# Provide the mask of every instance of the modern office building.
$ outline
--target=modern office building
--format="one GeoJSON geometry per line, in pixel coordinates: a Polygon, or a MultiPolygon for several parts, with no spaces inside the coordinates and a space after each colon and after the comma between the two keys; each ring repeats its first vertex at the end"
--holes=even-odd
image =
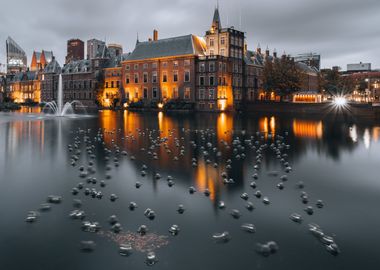
{"type": "Polygon", "coordinates": [[[27,57],[25,51],[10,37],[8,37],[6,41],[6,46],[7,68],[7,73],[10,74],[26,71],[27,67],[27,57]]]}

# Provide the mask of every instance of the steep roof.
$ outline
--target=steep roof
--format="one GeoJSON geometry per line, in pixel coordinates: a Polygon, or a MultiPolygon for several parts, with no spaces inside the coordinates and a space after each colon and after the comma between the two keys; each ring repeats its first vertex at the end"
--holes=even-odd
{"type": "Polygon", "coordinates": [[[44,69],[44,73],[59,73],[61,72],[61,68],[58,62],[53,58],[46,66],[44,69]]]}
{"type": "Polygon", "coordinates": [[[134,50],[128,57],[126,60],[140,60],[152,58],[157,58],[174,56],[185,55],[205,55],[205,45],[203,39],[200,38],[194,35],[185,35],[187,36],[182,36],[164,39],[161,39],[156,41],[138,42],[134,50]]]}
{"type": "Polygon", "coordinates": [[[35,71],[28,71],[24,72],[20,72],[14,75],[13,80],[15,82],[22,81],[26,81],[35,80],[37,77],[37,72],[35,71]]]}
{"type": "Polygon", "coordinates": [[[53,60],[53,52],[51,51],[47,51],[43,50],[42,52],[44,53],[46,62],[49,63],[53,60]]]}
{"type": "Polygon", "coordinates": [[[71,61],[71,62],[65,65],[62,69],[62,73],[66,74],[71,73],[77,73],[90,72],[91,70],[91,61],[86,59],[86,60],[71,61]]]}
{"type": "Polygon", "coordinates": [[[212,28],[213,27],[220,29],[222,28],[221,26],[221,22],[218,8],[215,8],[212,24],[212,28]]]}

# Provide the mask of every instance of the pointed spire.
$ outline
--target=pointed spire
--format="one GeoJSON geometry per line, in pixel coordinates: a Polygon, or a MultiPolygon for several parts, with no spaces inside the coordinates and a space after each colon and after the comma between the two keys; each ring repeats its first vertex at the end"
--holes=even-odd
{"type": "Polygon", "coordinates": [[[221,26],[221,22],[219,12],[219,5],[218,3],[216,8],[215,8],[212,24],[211,28],[215,30],[218,30],[222,28],[221,26]]]}
{"type": "Polygon", "coordinates": [[[138,45],[139,41],[139,35],[137,31],[137,33],[136,46],[138,45]]]}

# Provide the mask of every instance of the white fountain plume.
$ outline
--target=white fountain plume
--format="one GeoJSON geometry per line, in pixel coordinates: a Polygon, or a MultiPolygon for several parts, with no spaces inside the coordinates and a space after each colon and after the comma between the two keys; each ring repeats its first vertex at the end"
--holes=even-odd
{"type": "Polygon", "coordinates": [[[61,117],[66,116],[75,116],[74,110],[72,105],[77,104],[86,112],[83,105],[80,101],[76,100],[69,102],[68,102],[63,105],[63,95],[62,78],[62,74],[59,74],[58,86],[57,101],[55,101],[47,102],[43,108],[43,111],[48,110],[48,112],[53,112],[53,115],[61,117]]]}

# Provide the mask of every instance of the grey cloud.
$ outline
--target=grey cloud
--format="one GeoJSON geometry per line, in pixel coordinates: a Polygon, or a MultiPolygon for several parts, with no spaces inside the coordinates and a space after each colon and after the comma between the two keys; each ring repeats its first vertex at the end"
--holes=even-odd
{"type": "MultiPolygon", "coordinates": [[[[95,0],[20,0],[5,2],[0,10],[0,62],[5,63],[5,39],[9,34],[27,51],[29,63],[33,50],[52,49],[61,64],[65,59],[67,38],[77,37],[86,40],[93,37],[123,44],[125,52],[133,50],[137,32],[141,40],[145,40],[152,35],[153,28],[157,28],[161,38],[192,33],[202,36],[210,25],[216,1],[194,0],[141,0],[137,1],[123,0],[109,0],[105,1],[95,0]]],[[[223,26],[232,25],[240,29],[246,31],[249,48],[254,49],[259,42],[265,50],[267,44],[271,49],[276,48],[280,54],[283,50],[293,54],[311,51],[321,53],[323,66],[339,65],[345,67],[347,63],[362,61],[372,62],[373,66],[380,67],[380,60],[376,49],[380,43],[380,0],[289,0],[285,1],[219,0],[223,26]]]]}

